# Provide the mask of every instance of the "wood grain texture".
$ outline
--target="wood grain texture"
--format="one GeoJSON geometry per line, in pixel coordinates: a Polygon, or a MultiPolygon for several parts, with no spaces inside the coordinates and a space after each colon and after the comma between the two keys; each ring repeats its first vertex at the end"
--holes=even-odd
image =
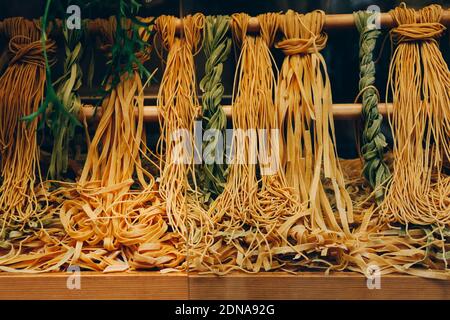
{"type": "Polygon", "coordinates": [[[81,272],[81,276],[80,280],[81,288],[72,290],[68,289],[67,283],[69,278],[74,273],[55,273],[32,275],[16,275],[0,273],[0,300],[7,299],[16,300],[27,300],[31,299],[44,300],[50,299],[61,300],[130,300],[134,299],[145,300],[184,300],[188,298],[188,280],[186,274],[163,274],[156,272],[147,272],[113,273],[107,274],[92,272],[81,272]]]}
{"type": "Polygon", "coordinates": [[[137,272],[106,274],[91,272],[82,272],[81,279],[81,289],[68,290],[67,285],[69,273],[61,273],[30,275],[24,275],[0,274],[0,299],[55,299],[59,300],[84,299],[137,299],[220,300],[243,300],[247,299],[278,300],[306,300],[323,299],[327,300],[342,299],[411,299],[450,299],[450,282],[400,275],[390,275],[381,277],[381,289],[368,289],[365,278],[359,274],[349,273],[338,273],[327,276],[318,272],[306,272],[295,275],[280,273],[264,273],[252,275],[236,273],[221,277],[211,275],[185,274],[161,274],[157,272],[137,272]]]}
{"type": "Polygon", "coordinates": [[[231,299],[308,300],[338,300],[407,299],[450,299],[450,282],[426,279],[411,276],[397,275],[388,275],[381,277],[381,289],[368,289],[366,278],[361,275],[349,272],[337,273],[327,276],[322,273],[307,272],[296,275],[284,274],[266,274],[250,275],[236,274],[225,277],[216,277],[214,281],[208,276],[190,276],[190,299],[231,299]]]}

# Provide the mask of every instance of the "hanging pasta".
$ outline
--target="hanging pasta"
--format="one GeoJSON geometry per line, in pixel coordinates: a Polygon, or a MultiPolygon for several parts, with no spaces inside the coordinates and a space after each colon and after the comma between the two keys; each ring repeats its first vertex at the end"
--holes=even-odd
{"type": "Polygon", "coordinates": [[[445,27],[439,23],[443,9],[437,5],[432,5],[417,11],[407,8],[404,4],[389,12],[397,25],[391,32],[393,42],[397,45],[390,64],[388,87],[392,93],[393,105],[393,115],[389,118],[394,138],[394,162],[393,175],[384,204],[383,216],[387,221],[405,224],[427,225],[436,224],[442,227],[450,223],[450,177],[442,171],[443,162],[450,157],[450,72],[439,49],[437,39],[443,34],[445,27]]]}
{"type": "Polygon", "coordinates": [[[352,202],[347,191],[336,153],[333,117],[331,109],[332,101],[330,83],[327,73],[325,61],[319,51],[326,46],[327,36],[322,30],[325,15],[321,10],[302,15],[289,10],[282,18],[281,27],[285,39],[276,45],[287,55],[282,66],[277,93],[280,115],[283,120],[285,134],[284,139],[283,158],[288,185],[296,191],[302,202],[306,203],[310,212],[303,225],[292,228],[292,236],[300,243],[314,243],[323,248],[335,245],[339,246],[343,244],[342,237],[351,235],[349,224],[353,222],[353,211],[352,202]]]}
{"type": "Polygon", "coordinates": [[[221,104],[224,88],[221,82],[223,68],[223,64],[228,57],[231,48],[232,40],[226,36],[229,29],[229,16],[206,16],[203,48],[207,60],[205,66],[205,75],[199,84],[203,94],[202,102],[203,128],[208,140],[203,143],[203,149],[208,156],[203,160],[205,161],[199,174],[199,184],[205,193],[210,193],[215,199],[223,190],[223,186],[226,180],[226,165],[224,162],[224,143],[223,139],[227,123],[226,115],[221,104]]]}
{"type": "Polygon", "coordinates": [[[441,172],[442,161],[448,156],[448,102],[449,72],[438,49],[435,37],[442,33],[443,27],[436,22],[440,19],[441,10],[439,6],[429,6],[417,12],[403,5],[390,12],[394,19],[399,26],[391,31],[398,44],[391,63],[388,85],[392,91],[394,108],[393,115],[389,118],[393,132],[394,144],[393,176],[387,187],[387,194],[383,203],[379,222],[370,228],[367,223],[362,223],[358,230],[359,246],[342,257],[349,262],[348,269],[365,272],[368,266],[375,264],[383,274],[398,272],[436,279],[449,279],[450,275],[447,269],[449,244],[446,240],[449,236],[445,224],[445,211],[448,216],[448,177],[441,172]],[[405,225],[392,225],[392,222],[399,222],[405,225]]]}
{"type": "Polygon", "coordinates": [[[291,246],[288,240],[288,233],[291,227],[300,221],[306,214],[305,207],[300,205],[298,196],[288,187],[281,160],[280,144],[282,146],[281,122],[278,101],[274,101],[276,85],[278,80],[273,71],[275,65],[269,49],[273,45],[279,25],[280,14],[268,14],[258,15],[261,32],[260,36],[256,38],[255,47],[257,58],[257,67],[255,71],[255,78],[260,80],[256,87],[257,107],[256,111],[258,134],[258,149],[259,171],[261,176],[260,187],[257,194],[256,213],[252,218],[259,234],[255,238],[259,243],[266,242],[268,247],[260,250],[256,264],[263,264],[266,271],[270,270],[273,264],[276,268],[279,262],[273,263],[272,255],[276,258],[280,255],[290,254],[295,255],[301,254],[303,250],[299,247],[291,246]]]}
{"type": "MultiPolygon", "coordinates": [[[[211,205],[210,214],[213,219],[215,229],[205,240],[208,244],[204,250],[210,252],[199,256],[211,256],[211,258],[197,261],[194,265],[201,271],[212,269],[215,273],[225,273],[233,269],[246,268],[248,264],[253,264],[249,258],[244,256],[247,248],[241,246],[239,240],[247,235],[251,236],[253,229],[246,233],[241,231],[245,225],[250,224],[251,214],[255,212],[256,195],[258,188],[256,174],[256,136],[252,135],[247,139],[244,134],[257,127],[256,106],[257,101],[253,74],[249,71],[256,69],[255,37],[246,35],[249,18],[245,13],[233,14],[231,22],[234,40],[241,44],[241,52],[237,68],[238,86],[236,94],[233,93],[232,114],[233,127],[234,131],[232,145],[234,156],[229,162],[229,171],[226,184],[222,193],[211,205]]],[[[250,265],[250,270],[254,269],[250,265]]]]}
{"type": "MultiPolygon", "coordinates": [[[[21,119],[36,111],[43,100],[45,80],[45,63],[42,51],[44,45],[41,41],[41,30],[39,26],[39,21],[32,21],[21,18],[7,18],[2,23],[2,28],[3,33],[9,41],[9,53],[12,57],[6,70],[0,79],[0,149],[1,157],[0,166],[1,174],[0,197],[0,240],[10,238],[12,233],[16,235],[24,232],[29,233],[42,228],[44,222],[52,219],[48,211],[48,199],[46,189],[43,184],[39,164],[39,149],[36,136],[37,120],[28,123],[21,119]]],[[[46,40],[45,45],[49,55],[54,55],[56,48],[54,41],[46,40]]]]}
{"type": "Polygon", "coordinates": [[[351,165],[352,169],[341,170],[333,146],[334,137],[330,109],[331,95],[327,76],[322,74],[326,69],[323,59],[317,51],[325,46],[326,38],[319,33],[323,22],[323,13],[317,11],[303,16],[290,11],[285,14],[282,29],[286,39],[277,45],[287,54],[281,71],[278,95],[286,127],[284,160],[286,165],[286,174],[293,188],[297,190],[302,200],[307,202],[311,210],[310,217],[304,221],[305,225],[296,225],[291,230],[292,237],[301,243],[310,243],[317,244],[315,250],[322,250],[319,257],[315,254],[307,254],[314,259],[307,266],[318,267],[323,265],[329,270],[351,270],[365,274],[377,267],[381,274],[400,272],[442,279],[449,277],[445,272],[422,270],[416,267],[439,264],[432,260],[430,253],[436,254],[435,249],[442,245],[442,240],[432,236],[437,230],[413,230],[406,238],[404,229],[393,230],[378,222],[369,198],[364,193],[364,185],[361,178],[356,178],[361,169],[349,161],[344,161],[345,165],[351,165]],[[349,198],[349,194],[364,203],[358,203],[357,215],[352,218],[353,205],[349,198]],[[328,140],[329,145],[328,162],[332,170],[327,174],[324,152],[328,140]],[[349,183],[349,191],[344,187],[344,172],[349,183]],[[334,210],[342,213],[335,218],[334,210]],[[328,130],[324,129],[328,120],[330,126],[328,130]],[[343,207],[348,214],[342,214],[343,207]],[[355,225],[349,228],[353,219],[355,225]],[[291,142],[300,140],[300,144],[291,142]],[[316,193],[318,198],[314,201],[316,193]]]}
{"type": "Polygon", "coordinates": [[[194,159],[199,153],[194,141],[194,130],[195,120],[201,116],[201,109],[196,92],[196,83],[194,57],[199,48],[205,17],[201,14],[187,15],[182,20],[182,33],[181,37],[176,36],[176,18],[172,16],[160,16],[156,21],[157,38],[161,41],[163,48],[168,52],[166,66],[158,94],[158,107],[160,111],[160,118],[161,136],[159,142],[159,152],[161,156],[160,169],[160,193],[164,201],[170,226],[181,236],[184,245],[183,252],[203,239],[204,229],[211,225],[202,204],[200,190],[197,185],[195,173],[195,163],[194,159]]]}
{"type": "MultiPolygon", "coordinates": [[[[83,263],[92,267],[99,259],[92,255],[86,255],[96,247],[97,256],[115,254],[108,259],[103,259],[100,267],[114,269],[165,267],[176,267],[182,258],[175,247],[176,237],[172,235],[164,219],[165,213],[158,196],[157,185],[153,177],[143,166],[143,160],[147,159],[146,153],[147,149],[143,124],[143,110],[144,106],[143,89],[139,72],[135,66],[134,72],[122,74],[119,82],[114,86],[110,77],[106,90],[109,94],[102,102],[102,113],[94,137],[90,142],[87,157],[81,176],[75,186],[65,185],[61,191],[66,199],[62,204],[60,210],[61,221],[68,235],[77,242],[72,263],[83,263]]],[[[108,20],[95,20],[100,34],[100,39],[104,41],[103,49],[110,49],[118,24],[113,17],[108,20]]],[[[145,42],[150,37],[147,28],[139,28],[139,34],[145,42]]],[[[147,60],[149,51],[139,52],[138,58],[142,61],[147,60]]],[[[125,19],[121,27],[128,32],[133,32],[125,19]]]]}
{"type": "MultiPolygon", "coordinates": [[[[65,50],[64,73],[57,81],[59,85],[56,93],[62,104],[68,113],[77,118],[81,109],[81,100],[78,94],[78,90],[82,84],[82,78],[83,74],[81,69],[80,62],[83,53],[81,40],[83,36],[84,28],[71,30],[64,24],[62,28],[64,38],[65,50]]],[[[49,176],[54,179],[61,179],[67,173],[69,161],[69,155],[70,143],[74,137],[76,128],[76,124],[63,113],[57,112],[57,110],[52,110],[50,114],[51,122],[50,127],[51,127],[54,140],[49,169],[49,176]]]]}
{"type": "Polygon", "coordinates": [[[277,254],[298,254],[297,248],[292,248],[282,230],[286,221],[294,223],[300,207],[285,185],[277,148],[279,128],[274,100],[275,79],[270,51],[278,25],[278,14],[265,14],[257,16],[262,28],[260,36],[247,35],[249,16],[243,13],[232,15],[232,29],[234,38],[241,46],[236,82],[238,86],[234,95],[232,114],[234,132],[231,147],[232,153],[229,157],[229,172],[223,193],[211,204],[209,213],[214,223],[214,229],[209,231],[205,237],[204,248],[196,248],[198,252],[193,252],[193,266],[198,270],[224,274],[236,269],[252,272],[279,268],[284,264],[277,262],[277,254]]]}
{"type": "MultiPolygon", "coordinates": [[[[416,77],[420,69],[419,54],[413,53],[421,44],[408,41],[405,47],[394,54],[397,60],[393,60],[391,68],[391,80],[396,82],[391,87],[394,91],[394,115],[392,124],[395,142],[397,132],[401,138],[401,147],[397,144],[394,149],[394,178],[387,188],[388,194],[382,207],[381,220],[374,224],[369,222],[372,218],[367,214],[355,232],[355,236],[359,239],[358,244],[342,255],[342,259],[348,262],[348,269],[366,274],[370,268],[376,267],[381,275],[400,272],[418,276],[436,279],[449,279],[450,275],[447,268],[448,254],[450,247],[446,240],[448,236],[447,230],[437,223],[428,225],[408,225],[408,220],[396,218],[401,216],[397,210],[404,205],[406,209],[415,211],[407,199],[408,190],[402,190],[400,195],[398,186],[392,189],[392,184],[402,182],[401,189],[405,186],[403,179],[408,171],[412,174],[418,174],[421,170],[419,165],[427,162],[418,158],[409,164],[406,162],[412,160],[407,154],[412,155],[413,151],[423,155],[429,151],[421,150],[423,141],[425,146],[431,144],[424,139],[423,131],[427,122],[425,114],[432,111],[425,106],[422,115],[414,114],[420,105],[417,100],[411,106],[407,104],[406,96],[415,96],[421,89],[421,77],[416,77]],[[406,226],[394,226],[389,223],[393,221],[399,221],[407,224],[406,226]],[[415,135],[415,121],[419,121],[417,128],[421,134],[415,135]],[[413,89],[408,86],[413,83],[420,85],[413,89]],[[407,123],[414,118],[414,123],[407,123]]],[[[396,16],[404,16],[399,11],[408,10],[402,6],[390,13],[396,16]]],[[[414,30],[418,25],[408,24],[405,28],[414,30]]],[[[415,12],[409,11],[406,15],[413,19],[415,12]]],[[[429,59],[428,53],[420,54],[423,59],[429,59]]],[[[418,178],[409,176],[410,181],[418,178]]],[[[419,186],[413,182],[409,186],[419,186]]],[[[449,87],[444,81],[443,86],[449,87]]],[[[428,85],[435,85],[431,81],[428,85]]],[[[415,35],[420,35],[420,30],[415,35]]],[[[419,180],[420,185],[424,182],[419,180]]],[[[437,61],[441,61],[438,56],[437,61]]]]}
{"type": "Polygon", "coordinates": [[[387,145],[385,137],[381,131],[383,117],[378,110],[378,91],[374,85],[375,81],[375,64],[373,60],[373,51],[375,48],[377,39],[381,31],[367,24],[372,14],[364,11],[354,12],[355,23],[360,34],[360,50],[359,54],[360,62],[360,74],[359,89],[362,96],[362,115],[364,123],[364,127],[362,135],[362,143],[361,152],[364,159],[364,163],[363,174],[375,190],[375,197],[378,202],[382,201],[385,191],[383,186],[390,177],[390,171],[384,160],[384,152],[387,145]]]}

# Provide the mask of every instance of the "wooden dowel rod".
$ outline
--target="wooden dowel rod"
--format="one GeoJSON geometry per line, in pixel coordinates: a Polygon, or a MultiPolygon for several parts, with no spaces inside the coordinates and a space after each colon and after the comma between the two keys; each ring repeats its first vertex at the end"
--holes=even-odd
{"type": "MultiPolygon", "coordinates": [[[[354,19],[353,14],[327,14],[325,18],[324,27],[325,30],[342,29],[355,27],[354,19]]],[[[382,28],[391,28],[395,26],[394,21],[389,13],[381,13],[380,19],[380,23],[382,28]]],[[[259,23],[257,17],[251,17],[249,22],[248,29],[249,32],[259,32],[259,23]]],[[[440,22],[444,25],[450,26],[450,9],[448,9],[443,11],[442,17],[440,22]]],[[[87,26],[89,31],[94,33],[97,32],[95,24],[89,23],[94,20],[88,20],[87,26]]],[[[177,19],[177,32],[181,32],[182,23],[181,19],[177,19]]],[[[62,22],[62,21],[58,19],[56,21],[58,31],[59,29],[60,31],[62,22]]],[[[0,32],[3,26],[0,20],[0,32]]]]}
{"type": "MultiPolygon", "coordinates": [[[[340,29],[351,28],[355,27],[355,23],[353,14],[328,14],[325,16],[324,29],[327,30],[340,29]]],[[[389,13],[381,13],[380,18],[380,24],[382,28],[391,28],[395,26],[395,22],[394,21],[389,13]]],[[[257,17],[251,17],[249,23],[248,28],[248,32],[259,32],[259,23],[257,17]]],[[[440,21],[443,25],[450,26],[450,10],[445,10],[440,21]]],[[[179,32],[182,27],[182,23],[181,19],[177,19],[177,31],[179,32]]]]}
{"type": "MultiPolygon", "coordinates": [[[[334,118],[339,120],[350,119],[356,119],[361,116],[361,112],[362,108],[361,104],[333,104],[332,109],[333,114],[334,118]]],[[[145,106],[144,109],[144,122],[158,122],[159,111],[156,106],[145,106]]],[[[381,114],[385,115],[392,112],[392,103],[383,104],[385,103],[379,103],[378,107],[381,114]]],[[[84,116],[88,119],[92,118],[94,114],[94,108],[86,106],[83,109],[84,116]]],[[[224,110],[228,118],[231,118],[231,106],[223,106],[224,110]]],[[[97,112],[98,117],[101,113],[101,107],[97,112]]]]}

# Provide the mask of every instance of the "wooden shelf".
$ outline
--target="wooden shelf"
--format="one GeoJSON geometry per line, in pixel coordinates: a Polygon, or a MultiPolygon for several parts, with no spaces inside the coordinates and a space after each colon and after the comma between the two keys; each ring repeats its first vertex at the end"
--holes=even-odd
{"type": "Polygon", "coordinates": [[[80,279],[81,289],[68,290],[67,281],[71,273],[59,273],[31,275],[0,273],[0,299],[125,299],[198,300],[209,299],[216,300],[267,299],[271,300],[324,299],[328,300],[345,299],[450,299],[450,282],[437,280],[426,279],[403,275],[389,275],[381,277],[381,289],[368,289],[365,277],[354,273],[337,273],[327,276],[319,272],[304,272],[297,275],[292,275],[284,273],[263,273],[254,275],[237,273],[221,277],[211,275],[185,274],[161,274],[157,272],[135,272],[108,274],[89,272],[82,272],[80,279]]]}
{"type": "Polygon", "coordinates": [[[271,299],[278,300],[301,299],[310,300],[361,299],[450,299],[450,282],[419,278],[413,276],[395,275],[388,275],[381,278],[381,289],[367,289],[367,279],[361,275],[353,273],[340,273],[327,276],[322,273],[314,272],[306,272],[298,275],[280,274],[269,274],[247,275],[237,274],[213,279],[209,276],[192,276],[190,280],[190,298],[195,299],[271,299]]]}
{"type": "Polygon", "coordinates": [[[152,299],[168,300],[187,299],[188,287],[188,280],[186,276],[182,274],[162,274],[155,272],[111,273],[106,274],[98,272],[81,272],[80,283],[80,289],[68,289],[67,282],[72,273],[64,273],[52,273],[32,275],[26,274],[12,274],[0,273],[0,300],[6,299],[45,300],[81,300],[102,300],[111,299],[115,300],[152,299]]]}

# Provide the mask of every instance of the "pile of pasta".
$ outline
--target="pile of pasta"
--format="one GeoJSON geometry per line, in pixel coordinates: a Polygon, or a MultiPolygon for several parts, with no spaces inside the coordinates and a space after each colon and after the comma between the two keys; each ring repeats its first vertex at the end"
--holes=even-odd
{"type": "MultiPolygon", "coordinates": [[[[145,134],[144,113],[144,84],[137,67],[121,76],[117,84],[111,77],[106,83],[94,132],[89,132],[78,97],[81,78],[79,56],[66,51],[71,73],[66,69],[67,91],[61,84],[61,96],[72,103],[66,108],[81,119],[85,127],[87,152],[82,168],[73,182],[46,180],[41,175],[36,119],[27,124],[22,118],[36,111],[45,95],[46,73],[42,51],[44,44],[52,62],[57,46],[53,40],[40,41],[41,31],[38,22],[19,18],[3,20],[0,29],[9,40],[9,64],[0,80],[0,270],[12,272],[42,272],[60,270],[76,265],[83,269],[110,272],[140,269],[152,269],[164,271],[192,271],[222,275],[235,271],[245,272],[323,270],[327,272],[349,270],[366,274],[376,265],[383,274],[398,272],[440,279],[449,279],[450,221],[450,178],[444,164],[450,160],[450,72],[436,42],[446,28],[439,23],[443,8],[433,4],[417,11],[402,5],[390,12],[396,26],[389,32],[395,49],[390,66],[386,100],[393,99],[393,113],[388,117],[394,143],[392,152],[387,152],[387,141],[380,128],[384,117],[378,112],[379,94],[375,84],[375,64],[373,54],[380,31],[370,28],[368,13],[354,13],[360,37],[360,93],[363,106],[362,159],[339,160],[332,108],[332,92],[326,62],[320,51],[326,48],[328,36],[323,30],[325,13],[319,10],[304,14],[293,12],[258,14],[259,32],[249,32],[250,15],[242,13],[226,16],[206,17],[202,14],[188,15],[180,20],[170,15],[140,21],[154,24],[154,31],[143,26],[139,30],[140,39],[154,46],[164,66],[157,99],[160,135],[156,150],[150,150],[145,134]],[[232,99],[232,135],[226,135],[227,121],[222,105],[224,87],[221,77],[233,43],[237,60],[232,99]],[[205,75],[197,84],[195,57],[203,47],[206,58],[205,75]],[[272,53],[277,50],[285,56],[279,70],[272,53]],[[208,138],[199,149],[198,134],[208,138]],[[197,123],[204,124],[198,132],[197,123]],[[200,101],[198,87],[203,94],[200,101]]],[[[113,18],[90,20],[88,30],[95,30],[100,51],[110,60],[118,23],[130,23],[113,18]]],[[[67,170],[67,136],[61,136],[59,142],[66,141],[64,157],[54,154],[51,177],[67,170]]],[[[135,54],[142,63],[148,61],[152,51],[145,50],[135,54]]],[[[80,46],[78,37],[70,46],[80,46]]]]}

